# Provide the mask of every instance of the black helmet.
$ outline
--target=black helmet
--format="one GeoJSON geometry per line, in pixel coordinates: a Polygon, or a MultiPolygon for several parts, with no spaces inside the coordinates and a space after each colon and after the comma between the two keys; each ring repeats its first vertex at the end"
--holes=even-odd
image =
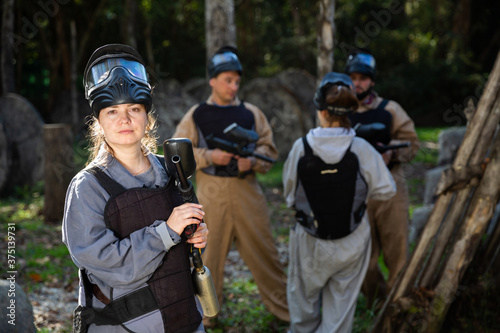
{"type": "Polygon", "coordinates": [[[128,103],[134,103],[143,104],[148,112],[151,110],[152,104],[151,88],[143,59],[135,49],[129,46],[120,44],[109,44],[101,47],[94,51],[87,63],[84,73],[84,80],[85,96],[89,103],[95,117],[98,117],[101,109],[114,105],[128,103]]]}
{"type": "Polygon", "coordinates": [[[348,57],[345,68],[345,72],[348,74],[355,72],[363,74],[369,76],[373,81],[375,78],[375,59],[371,54],[363,52],[356,52],[358,53],[353,53],[348,57]]]}
{"type": "Polygon", "coordinates": [[[215,77],[222,72],[229,71],[235,71],[242,75],[242,66],[236,54],[237,51],[236,48],[229,46],[224,46],[217,51],[211,59],[208,65],[208,74],[210,78],[215,77]]]}
{"type": "Polygon", "coordinates": [[[348,75],[342,73],[330,72],[325,75],[322,80],[315,94],[313,102],[318,110],[327,110],[336,115],[343,115],[347,113],[352,112],[354,109],[350,107],[343,107],[331,105],[327,105],[325,98],[326,98],[325,93],[327,89],[334,85],[344,86],[352,89],[353,85],[352,81],[348,75]]]}

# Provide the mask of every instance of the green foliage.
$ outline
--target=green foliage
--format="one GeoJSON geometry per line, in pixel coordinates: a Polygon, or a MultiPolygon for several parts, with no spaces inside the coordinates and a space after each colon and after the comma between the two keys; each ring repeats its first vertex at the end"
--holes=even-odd
{"type": "Polygon", "coordinates": [[[444,129],[447,129],[444,127],[417,127],[416,130],[418,137],[421,142],[425,142],[438,143],[439,135],[444,129]]]}
{"type": "MultiPolygon", "coordinates": [[[[335,10],[334,70],[342,72],[349,51],[355,48],[369,48],[377,59],[377,76],[376,89],[382,96],[396,100],[406,109],[419,125],[464,125],[463,110],[466,98],[471,97],[477,102],[500,47],[499,39],[495,38],[500,32],[496,17],[500,9],[500,3],[483,0],[468,2],[463,6],[457,6],[455,0],[434,1],[428,0],[415,1],[337,0],[335,10]]],[[[195,77],[205,77],[206,56],[204,0],[160,1],[143,0],[135,2],[138,10],[131,11],[119,0],[110,0],[97,4],[91,1],[73,1],[57,6],[58,15],[49,12],[46,20],[34,21],[45,13],[39,2],[22,0],[15,2],[15,54],[18,91],[37,107],[45,120],[49,120],[57,95],[62,91],[69,91],[70,74],[68,70],[70,61],[77,61],[78,86],[82,93],[81,78],[86,62],[92,51],[106,43],[128,43],[130,38],[134,39],[152,74],[158,79],[173,78],[183,82],[195,77]],[[71,21],[76,25],[78,55],[70,55],[69,34],[71,21]],[[127,30],[131,25],[134,29],[130,37],[127,30]]],[[[234,2],[234,17],[236,26],[237,44],[244,69],[243,81],[257,77],[270,76],[292,67],[303,69],[315,75],[317,59],[317,20],[320,6],[317,0],[283,1],[244,0],[234,2]]]]}
{"type": "Polygon", "coordinates": [[[280,188],[283,186],[282,183],[282,170],[284,162],[282,161],[277,161],[266,174],[262,174],[258,173],[256,174],[257,179],[263,186],[268,187],[276,187],[280,188]]]}

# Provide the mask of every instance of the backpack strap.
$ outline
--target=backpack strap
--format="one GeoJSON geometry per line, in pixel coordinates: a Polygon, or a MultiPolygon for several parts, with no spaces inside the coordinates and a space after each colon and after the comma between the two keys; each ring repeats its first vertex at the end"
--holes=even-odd
{"type": "Polygon", "coordinates": [[[305,154],[308,155],[313,155],[312,149],[308,143],[305,135],[304,137],[303,135],[302,139],[305,151],[305,154]]]}

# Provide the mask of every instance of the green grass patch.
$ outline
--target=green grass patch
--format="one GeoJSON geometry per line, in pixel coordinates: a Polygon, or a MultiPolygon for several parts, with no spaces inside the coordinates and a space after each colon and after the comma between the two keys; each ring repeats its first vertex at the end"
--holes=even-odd
{"type": "MultiPolygon", "coordinates": [[[[15,227],[16,248],[16,269],[18,273],[18,281],[28,292],[32,292],[42,283],[48,283],[52,285],[63,286],[70,281],[77,281],[77,270],[71,259],[68,251],[61,239],[61,225],[45,224],[42,213],[44,205],[44,198],[42,194],[43,184],[41,182],[30,188],[22,187],[16,188],[12,195],[0,200],[0,219],[8,223],[13,223],[15,227]]],[[[1,230],[2,238],[6,237],[5,230],[1,230]]]]}
{"type": "Polygon", "coordinates": [[[284,163],[283,161],[279,161],[275,163],[274,163],[270,170],[265,174],[263,174],[257,173],[257,179],[263,186],[268,187],[276,187],[280,188],[283,186],[282,183],[282,171],[284,163]]]}
{"type": "Polygon", "coordinates": [[[353,322],[352,333],[364,333],[369,331],[376,317],[376,313],[375,308],[377,304],[374,304],[372,308],[368,307],[366,298],[361,292],[358,297],[354,318],[353,322]]]}
{"type": "Polygon", "coordinates": [[[439,134],[440,134],[442,130],[446,129],[446,127],[417,127],[416,130],[418,137],[421,142],[427,142],[438,143],[439,134]]]}
{"type": "Polygon", "coordinates": [[[410,163],[422,163],[426,165],[427,167],[431,167],[437,164],[439,153],[438,149],[430,148],[429,147],[421,146],[412,162],[410,163]]]}
{"type": "Polygon", "coordinates": [[[265,307],[260,298],[256,284],[252,279],[246,279],[242,278],[234,280],[230,283],[224,285],[224,292],[225,298],[221,310],[214,328],[207,329],[207,333],[216,333],[225,332],[227,328],[236,329],[237,332],[279,332],[284,331],[288,327],[288,323],[282,322],[269,312],[265,307]]]}

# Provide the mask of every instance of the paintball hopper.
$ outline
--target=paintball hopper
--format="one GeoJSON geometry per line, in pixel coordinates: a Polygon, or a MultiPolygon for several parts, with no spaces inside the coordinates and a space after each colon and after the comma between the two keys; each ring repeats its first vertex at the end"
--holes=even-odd
{"type": "Polygon", "coordinates": [[[240,145],[246,146],[248,144],[256,142],[259,138],[258,134],[254,131],[246,129],[236,124],[235,122],[224,129],[224,133],[228,138],[229,140],[240,143],[240,145]]]}
{"type": "Polygon", "coordinates": [[[196,168],[196,162],[194,158],[193,149],[192,144],[190,140],[186,138],[172,138],[164,141],[163,146],[164,153],[167,170],[170,175],[175,175],[177,171],[177,167],[172,160],[172,158],[176,159],[176,156],[180,158],[180,162],[187,179],[195,172],[196,168]]]}

